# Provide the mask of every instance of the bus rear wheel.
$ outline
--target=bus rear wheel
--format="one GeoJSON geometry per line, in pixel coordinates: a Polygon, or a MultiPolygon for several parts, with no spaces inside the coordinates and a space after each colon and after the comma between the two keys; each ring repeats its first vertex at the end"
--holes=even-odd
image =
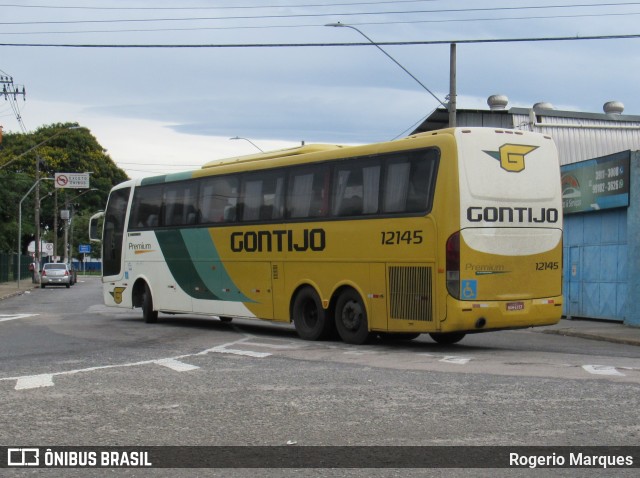
{"type": "Polygon", "coordinates": [[[336,302],[335,313],[335,323],[338,333],[343,341],[350,344],[360,345],[365,343],[371,339],[372,335],[368,329],[368,322],[366,308],[359,294],[354,289],[345,289],[339,296],[336,302]]]}
{"type": "Polygon", "coordinates": [[[450,332],[448,333],[431,333],[429,334],[432,339],[439,344],[444,345],[450,345],[458,342],[464,338],[466,334],[463,332],[450,332]]]}
{"type": "Polygon", "coordinates": [[[153,310],[153,300],[151,292],[147,284],[145,284],[144,289],[142,300],[142,309],[144,321],[147,323],[156,323],[158,318],[158,311],[153,310]]]}
{"type": "Polygon", "coordinates": [[[301,338],[307,340],[318,340],[325,339],[331,334],[333,327],[331,320],[329,320],[325,311],[322,307],[321,299],[313,288],[309,287],[305,287],[298,292],[295,297],[292,308],[292,317],[296,331],[301,338]]]}

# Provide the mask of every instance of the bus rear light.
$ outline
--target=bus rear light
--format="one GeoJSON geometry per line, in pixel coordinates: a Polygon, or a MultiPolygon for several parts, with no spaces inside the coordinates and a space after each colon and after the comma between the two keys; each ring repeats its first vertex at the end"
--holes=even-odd
{"type": "Polygon", "coordinates": [[[450,295],[456,299],[460,299],[460,233],[456,232],[449,237],[446,244],[446,279],[447,289],[450,295]]]}

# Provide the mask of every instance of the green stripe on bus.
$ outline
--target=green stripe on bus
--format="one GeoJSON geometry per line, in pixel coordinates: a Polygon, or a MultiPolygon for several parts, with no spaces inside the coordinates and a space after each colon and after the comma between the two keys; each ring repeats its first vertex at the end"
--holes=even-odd
{"type": "Polygon", "coordinates": [[[181,235],[198,274],[205,285],[209,290],[218,291],[224,290],[229,291],[222,300],[228,300],[253,303],[254,301],[244,295],[238,288],[229,275],[220,258],[214,243],[207,228],[190,228],[181,230],[181,235]]]}
{"type": "Polygon", "coordinates": [[[180,287],[192,298],[210,300],[221,300],[221,298],[208,288],[203,281],[197,271],[184,240],[179,230],[157,230],[155,233],[169,270],[180,287]]]}
{"type": "Polygon", "coordinates": [[[174,229],[156,231],[157,239],[171,273],[178,284],[188,295],[195,299],[212,300],[230,300],[236,302],[255,302],[243,294],[237,287],[224,267],[207,228],[190,228],[181,230],[174,229]],[[222,297],[219,295],[222,290],[231,292],[222,297]]]}

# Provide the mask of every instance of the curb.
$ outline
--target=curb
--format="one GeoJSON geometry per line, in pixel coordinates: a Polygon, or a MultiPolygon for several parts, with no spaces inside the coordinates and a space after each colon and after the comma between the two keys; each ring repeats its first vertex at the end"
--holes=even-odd
{"type": "Polygon", "coordinates": [[[38,288],[35,284],[33,287],[24,289],[17,290],[17,289],[11,292],[4,293],[0,292],[0,301],[18,296],[25,294],[27,292],[29,292],[38,288]]]}
{"type": "Polygon", "coordinates": [[[557,329],[553,330],[547,330],[541,331],[541,333],[565,336],[569,336],[587,339],[602,341],[627,345],[640,346],[640,339],[628,338],[609,336],[593,332],[593,333],[568,329],[557,329]]]}

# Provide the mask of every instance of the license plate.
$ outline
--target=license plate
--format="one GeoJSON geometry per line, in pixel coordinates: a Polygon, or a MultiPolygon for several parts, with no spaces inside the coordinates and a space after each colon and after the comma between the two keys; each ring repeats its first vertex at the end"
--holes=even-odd
{"type": "Polygon", "coordinates": [[[517,311],[524,310],[525,307],[524,302],[510,302],[506,304],[506,310],[509,311],[517,311]]]}

